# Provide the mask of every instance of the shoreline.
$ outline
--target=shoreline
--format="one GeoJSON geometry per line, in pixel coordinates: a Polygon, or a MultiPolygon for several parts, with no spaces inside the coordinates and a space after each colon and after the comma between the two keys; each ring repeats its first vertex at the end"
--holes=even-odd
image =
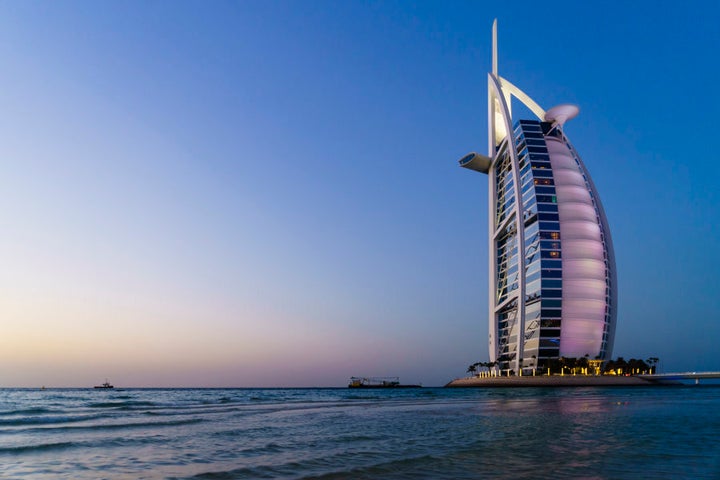
{"type": "Polygon", "coordinates": [[[576,387],[619,386],[642,386],[677,385],[678,383],[658,378],[656,379],[639,376],[620,376],[600,375],[594,376],[576,375],[554,375],[549,376],[474,377],[455,379],[446,384],[445,388],[481,388],[504,387],[576,387]]]}

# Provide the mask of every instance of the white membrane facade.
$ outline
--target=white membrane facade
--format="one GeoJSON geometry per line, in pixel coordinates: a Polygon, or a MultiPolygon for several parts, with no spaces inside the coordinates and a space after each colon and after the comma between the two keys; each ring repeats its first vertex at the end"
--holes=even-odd
{"type": "Polygon", "coordinates": [[[608,225],[598,194],[582,161],[563,131],[564,123],[578,114],[579,110],[575,105],[561,105],[545,111],[520,89],[497,74],[497,29],[493,24],[493,67],[488,79],[489,156],[471,153],[459,160],[461,166],[489,175],[489,286],[489,346],[490,360],[498,363],[501,369],[521,372],[530,368],[545,368],[549,361],[563,357],[570,358],[609,359],[612,352],[617,311],[617,292],[614,256],[608,225]],[[513,120],[511,110],[512,97],[522,102],[538,119],[513,120]]]}

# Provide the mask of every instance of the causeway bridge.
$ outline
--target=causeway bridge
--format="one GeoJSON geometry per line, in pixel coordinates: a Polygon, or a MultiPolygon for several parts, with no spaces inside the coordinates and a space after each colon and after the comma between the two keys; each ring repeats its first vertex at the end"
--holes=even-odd
{"type": "Polygon", "coordinates": [[[700,379],[715,379],[720,378],[720,370],[715,372],[690,372],[668,373],[663,373],[647,375],[636,375],[636,376],[652,381],[664,380],[668,381],[679,380],[694,380],[695,384],[699,384],[700,379]]]}

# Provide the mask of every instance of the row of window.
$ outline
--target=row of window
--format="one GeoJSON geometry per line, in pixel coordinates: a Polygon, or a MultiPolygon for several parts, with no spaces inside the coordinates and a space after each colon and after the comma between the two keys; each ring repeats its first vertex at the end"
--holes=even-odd
{"type": "Polygon", "coordinates": [[[505,282],[498,286],[497,293],[496,292],[497,303],[499,304],[506,300],[511,293],[519,288],[518,283],[516,278],[508,287],[505,282]]]}
{"type": "MultiPolygon", "coordinates": [[[[535,306],[540,309],[539,305],[542,305],[542,308],[562,308],[562,289],[552,290],[544,289],[539,280],[532,285],[528,285],[526,292],[525,302],[526,306],[535,306]]],[[[526,320],[528,315],[534,313],[526,311],[526,320]]]]}
{"type": "Polygon", "coordinates": [[[538,243],[540,243],[540,248],[543,250],[559,250],[561,242],[558,240],[542,240],[538,243]]]}
{"type": "Polygon", "coordinates": [[[505,285],[513,281],[517,281],[518,275],[518,268],[517,263],[510,266],[502,265],[499,266],[497,272],[497,277],[498,287],[505,285]]]}
{"type": "Polygon", "coordinates": [[[535,185],[535,191],[537,195],[546,194],[551,195],[555,195],[556,191],[554,186],[540,185],[535,185]]]}
{"type": "Polygon", "coordinates": [[[543,145],[542,152],[538,151],[540,147],[535,147],[535,151],[531,152],[526,148],[517,150],[518,162],[521,171],[525,172],[529,168],[545,170],[551,169],[550,157],[547,150],[543,145]]]}
{"type": "Polygon", "coordinates": [[[557,225],[557,229],[553,231],[546,230],[544,231],[540,231],[540,224],[536,223],[528,225],[525,229],[525,244],[526,252],[529,252],[534,243],[538,241],[538,239],[545,240],[560,240],[559,223],[557,225]]]}
{"type": "Polygon", "coordinates": [[[507,230],[497,239],[496,243],[498,249],[503,249],[509,246],[516,246],[517,242],[516,241],[517,237],[514,230],[509,230],[505,229],[507,230]]]}
{"type": "MultiPolygon", "coordinates": [[[[561,251],[551,250],[553,251],[544,250],[536,251],[526,257],[527,258],[526,262],[527,268],[539,259],[544,259],[553,260],[561,258],[561,251]]],[[[552,268],[553,263],[545,262],[540,264],[544,267],[552,268]]],[[[560,269],[560,266],[556,267],[560,269]]]]}
{"type": "MultiPolygon", "coordinates": [[[[524,349],[527,354],[530,349],[535,349],[538,345],[542,347],[549,347],[558,346],[561,334],[559,329],[541,330],[534,329],[532,330],[526,330],[524,337],[525,337],[525,347],[524,349]]],[[[506,328],[498,331],[498,337],[503,339],[506,345],[517,343],[517,334],[512,332],[510,328],[506,328]]]]}
{"type": "Polygon", "coordinates": [[[506,244],[497,248],[497,262],[498,270],[502,269],[510,265],[517,264],[517,246],[513,244],[506,244]]]}
{"type": "MultiPolygon", "coordinates": [[[[558,259],[559,260],[549,259],[542,259],[541,262],[541,266],[544,273],[546,271],[544,270],[557,269],[561,269],[562,267],[562,261],[558,259]]],[[[545,276],[543,272],[543,277],[545,276]]]]}
{"type": "Polygon", "coordinates": [[[530,168],[528,166],[524,172],[521,172],[520,182],[522,195],[523,199],[532,194],[531,188],[534,187],[533,177],[530,168]]]}
{"type": "Polygon", "coordinates": [[[498,241],[506,237],[508,237],[515,234],[516,232],[516,227],[515,222],[509,222],[509,223],[505,225],[505,226],[498,236],[498,241]]]}
{"type": "MultiPolygon", "coordinates": [[[[561,272],[562,264],[562,260],[559,258],[560,252],[556,252],[559,257],[544,258],[542,255],[538,263],[533,253],[533,262],[526,262],[526,282],[539,277],[533,275],[541,269],[541,278],[557,278],[555,277],[549,277],[545,274],[557,270],[561,272]]],[[[546,253],[550,254],[550,252],[541,251],[541,253],[546,253]]]]}
{"type": "Polygon", "coordinates": [[[502,303],[510,292],[515,291],[518,287],[518,276],[516,273],[515,275],[505,276],[497,279],[497,293],[498,303],[502,303]]]}
{"type": "Polygon", "coordinates": [[[539,213],[557,213],[558,209],[557,204],[538,203],[537,208],[539,213]]]}
{"type": "Polygon", "coordinates": [[[541,275],[543,279],[561,279],[562,277],[562,270],[554,269],[547,269],[543,268],[541,272],[542,272],[541,275]]]}
{"type": "Polygon", "coordinates": [[[540,280],[541,276],[540,266],[540,262],[534,262],[527,267],[526,272],[526,283],[531,283],[537,280],[540,280]]]}
{"type": "Polygon", "coordinates": [[[555,195],[536,195],[536,200],[538,203],[557,204],[557,196],[555,195]]]}
{"type": "Polygon", "coordinates": [[[525,253],[527,257],[538,250],[543,249],[547,250],[546,246],[541,247],[541,241],[547,240],[549,236],[548,233],[557,233],[556,238],[551,239],[557,241],[560,239],[559,232],[546,232],[540,231],[540,222],[537,221],[537,215],[533,222],[526,227],[525,238],[525,253]]]}
{"type": "Polygon", "coordinates": [[[515,137],[515,145],[520,149],[526,146],[540,146],[545,145],[545,139],[543,134],[539,131],[534,131],[528,130],[524,131],[515,137]]]}
{"type": "MultiPolygon", "coordinates": [[[[543,297],[541,302],[543,308],[554,309],[563,307],[562,306],[562,300],[557,298],[549,298],[543,297]]],[[[560,292],[560,290],[557,291],[560,292]]]]}
{"type": "Polygon", "coordinates": [[[495,190],[497,198],[495,218],[495,223],[496,227],[500,225],[512,209],[515,201],[514,184],[514,180],[512,172],[512,159],[505,147],[507,143],[504,142],[503,150],[499,157],[499,161],[495,170],[495,190]]]}
{"type": "Polygon", "coordinates": [[[514,207],[515,203],[515,197],[514,192],[511,192],[509,198],[505,201],[498,202],[496,209],[496,215],[495,224],[496,228],[503,223],[503,222],[510,214],[514,207]]]}
{"type": "Polygon", "coordinates": [[[546,358],[559,357],[559,346],[556,348],[544,348],[539,350],[538,358],[546,358]]]}
{"type": "Polygon", "coordinates": [[[514,180],[510,179],[510,180],[502,185],[502,189],[496,192],[498,200],[498,207],[507,207],[509,203],[514,203],[515,199],[515,195],[514,180]]]}
{"type": "Polygon", "coordinates": [[[536,270],[531,274],[526,276],[525,280],[529,285],[534,282],[538,281],[542,281],[542,288],[548,289],[549,288],[562,288],[562,279],[558,278],[549,278],[545,276],[542,276],[540,270],[536,270]]]}
{"type": "Polygon", "coordinates": [[[548,157],[547,161],[543,159],[543,160],[536,158],[540,156],[534,155],[536,156],[530,156],[530,164],[533,169],[540,170],[547,170],[551,169],[551,164],[548,157]]]}
{"type": "Polygon", "coordinates": [[[499,274],[503,273],[509,275],[518,272],[518,258],[514,250],[510,252],[509,251],[509,255],[503,255],[498,257],[497,264],[497,270],[499,274]]]}
{"type": "Polygon", "coordinates": [[[539,229],[542,231],[550,232],[555,231],[559,231],[560,229],[559,220],[555,220],[557,221],[540,221],[539,224],[539,229]]]}
{"type": "Polygon", "coordinates": [[[522,128],[524,133],[533,132],[537,131],[538,132],[542,132],[541,126],[541,122],[535,120],[519,119],[514,126],[514,130],[517,130],[518,128],[522,128]]]}
{"type": "Polygon", "coordinates": [[[524,205],[532,205],[536,203],[539,204],[548,204],[548,206],[557,205],[557,197],[551,198],[555,195],[536,195],[534,191],[529,190],[523,194],[522,200],[524,205]]]}

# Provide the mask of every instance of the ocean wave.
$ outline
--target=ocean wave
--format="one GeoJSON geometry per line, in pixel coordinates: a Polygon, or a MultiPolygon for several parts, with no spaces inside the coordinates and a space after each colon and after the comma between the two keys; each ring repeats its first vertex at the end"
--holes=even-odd
{"type": "Polygon", "coordinates": [[[436,465],[437,459],[431,455],[423,455],[419,456],[411,456],[390,461],[385,461],[362,466],[356,466],[348,468],[337,468],[337,465],[326,465],[330,472],[312,474],[298,477],[304,480],[323,480],[344,479],[348,478],[359,479],[393,478],[400,479],[435,478],[445,478],[444,471],[436,465]]]}
{"type": "Polygon", "coordinates": [[[384,399],[386,398],[380,396],[374,395],[353,395],[352,394],[344,396],[342,400],[375,400],[384,399]]]}
{"type": "MultiPolygon", "coordinates": [[[[292,459],[280,463],[213,471],[202,472],[188,477],[172,477],[171,480],[217,480],[267,478],[299,478],[303,479],[358,478],[418,478],[416,477],[402,477],[397,475],[398,462],[378,462],[384,455],[379,452],[346,452],[328,456],[318,456],[304,460],[292,459]],[[370,464],[365,466],[357,465],[363,463],[370,464]],[[344,464],[344,468],[337,467],[344,464]]],[[[418,457],[399,460],[402,463],[406,462],[411,465],[418,457]]],[[[441,472],[435,472],[435,477],[425,478],[442,478],[441,472]]],[[[278,449],[278,453],[283,449],[278,449]]]]}
{"type": "Polygon", "coordinates": [[[235,480],[242,479],[265,478],[277,478],[277,475],[273,474],[273,468],[260,467],[256,468],[246,467],[237,469],[214,471],[203,472],[187,477],[169,477],[169,480],[235,480]]]}
{"type": "Polygon", "coordinates": [[[52,413],[57,412],[57,410],[41,407],[35,407],[31,408],[25,408],[21,409],[0,411],[0,417],[14,415],[38,415],[48,413],[52,413]]]}
{"type": "Polygon", "coordinates": [[[85,421],[97,419],[103,417],[103,415],[72,415],[68,416],[41,416],[19,417],[0,419],[0,426],[19,426],[45,424],[60,424],[85,421]]]}
{"type": "Polygon", "coordinates": [[[49,443],[33,445],[23,445],[11,447],[0,447],[0,454],[20,454],[32,452],[42,452],[52,450],[57,450],[70,448],[76,445],[72,442],[56,442],[54,443],[49,443]]]}
{"type": "MultiPolygon", "coordinates": [[[[5,455],[20,455],[40,453],[51,451],[77,449],[85,450],[92,449],[111,450],[115,448],[120,448],[135,447],[164,442],[166,440],[155,437],[119,437],[112,438],[102,437],[95,439],[84,439],[76,441],[62,441],[20,445],[0,447],[0,456],[5,455]]],[[[0,474],[0,478],[7,478],[5,477],[0,474]]],[[[2,469],[0,466],[0,473],[2,469]]]]}
{"type": "Polygon", "coordinates": [[[205,422],[207,419],[199,418],[191,418],[182,420],[170,421],[148,422],[101,423],[86,425],[64,425],[55,427],[29,428],[20,430],[25,433],[40,432],[54,433],[61,432],[74,432],[91,431],[95,432],[102,431],[110,431],[128,429],[140,429],[147,428],[170,427],[196,424],[205,422]]]}
{"type": "Polygon", "coordinates": [[[144,408],[156,406],[160,406],[157,403],[149,401],[109,401],[105,402],[101,402],[91,403],[87,405],[90,408],[94,408],[101,409],[105,408],[126,409],[132,410],[130,409],[144,408]]]}

